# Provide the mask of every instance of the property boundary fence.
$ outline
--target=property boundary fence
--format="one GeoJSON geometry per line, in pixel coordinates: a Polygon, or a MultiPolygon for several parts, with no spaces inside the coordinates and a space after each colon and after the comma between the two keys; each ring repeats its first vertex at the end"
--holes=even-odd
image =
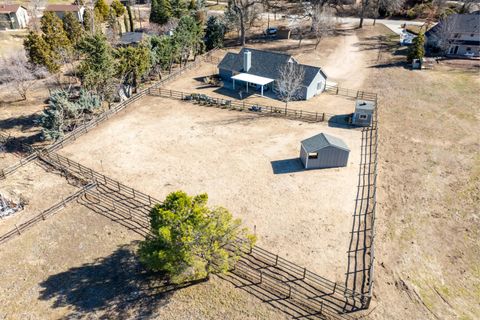
{"type": "MultiPolygon", "coordinates": [[[[241,266],[232,270],[233,274],[243,279],[244,285],[249,287],[261,285],[266,286],[270,293],[283,292],[288,289],[289,295],[281,298],[284,303],[294,304],[298,314],[302,317],[338,316],[344,319],[349,318],[345,313],[355,311],[355,304],[349,303],[352,299],[358,303],[362,300],[363,296],[338,283],[333,282],[266,250],[256,246],[248,252],[246,256],[241,259],[241,266]],[[261,279],[252,282],[252,275],[261,279]]],[[[148,216],[149,208],[160,201],[146,194],[134,189],[65,157],[53,152],[45,152],[40,155],[40,159],[63,172],[76,176],[95,185],[96,189],[106,187],[108,190],[102,194],[109,194],[108,206],[103,207],[116,208],[123,207],[124,214],[120,217],[116,214],[111,214],[109,210],[104,211],[114,220],[125,225],[128,221],[137,219],[136,230],[144,228],[144,233],[149,230],[149,225],[139,225],[139,216],[143,216],[143,222],[148,216]],[[117,194],[113,198],[111,194],[117,194]]],[[[92,190],[85,193],[86,198],[93,196],[98,203],[106,200],[92,190]]]]}
{"type": "Polygon", "coordinates": [[[41,212],[32,218],[25,222],[19,225],[15,225],[15,228],[8,232],[0,236],[0,244],[2,244],[14,237],[20,235],[25,231],[30,228],[34,225],[41,221],[43,221],[57,212],[66,207],[67,204],[78,197],[86,192],[95,186],[93,183],[89,183],[77,191],[61,201],[57,203],[51,207],[41,212]]]}
{"type": "MultiPolygon", "coordinates": [[[[370,127],[363,129],[362,134],[361,159],[358,181],[357,197],[353,216],[353,220],[350,244],[348,254],[348,263],[345,284],[345,286],[362,295],[363,299],[361,300],[360,309],[368,309],[373,294],[374,272],[374,264],[375,256],[374,252],[375,224],[377,176],[378,150],[378,126],[377,102],[375,99],[375,105],[374,118],[370,127]]],[[[355,300],[351,303],[355,304],[355,300]]]]}
{"type": "Polygon", "coordinates": [[[252,113],[264,116],[281,117],[309,122],[320,122],[327,121],[333,118],[334,115],[320,112],[313,112],[301,110],[253,104],[211,97],[203,94],[188,93],[179,91],[159,88],[150,88],[148,94],[150,95],[174,99],[187,101],[210,107],[215,107],[230,110],[246,112],[252,113]]]}
{"type": "Polygon", "coordinates": [[[351,98],[372,101],[377,101],[377,95],[376,93],[368,92],[360,90],[343,88],[339,87],[336,85],[328,85],[328,83],[325,87],[325,92],[336,95],[338,95],[351,98]]]}

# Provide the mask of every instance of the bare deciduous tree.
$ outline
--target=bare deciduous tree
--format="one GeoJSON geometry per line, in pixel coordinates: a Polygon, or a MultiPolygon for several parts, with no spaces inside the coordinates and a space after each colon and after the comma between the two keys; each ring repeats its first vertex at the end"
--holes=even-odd
{"type": "Polygon", "coordinates": [[[285,103],[285,108],[287,108],[290,101],[300,98],[301,94],[303,81],[305,76],[305,72],[303,68],[299,66],[296,62],[289,62],[279,70],[279,78],[277,81],[277,87],[278,95],[285,103]]]}
{"type": "Polygon", "coordinates": [[[436,48],[440,49],[443,54],[448,53],[449,49],[455,40],[455,36],[454,32],[455,30],[455,26],[457,22],[457,18],[455,15],[451,15],[444,18],[432,29],[432,34],[434,39],[434,44],[433,44],[436,48]]]}
{"type": "Polygon", "coordinates": [[[39,17],[42,13],[40,9],[41,7],[42,9],[45,5],[45,0],[31,0],[30,3],[29,7],[30,15],[30,21],[32,30],[36,31],[37,33],[40,29],[40,21],[39,17]]]}
{"type": "Polygon", "coordinates": [[[0,64],[2,67],[0,70],[0,84],[10,86],[20,95],[23,100],[27,100],[27,95],[30,90],[34,88],[37,83],[37,79],[44,78],[48,73],[44,67],[40,67],[32,64],[28,61],[25,55],[21,54],[2,59],[0,64]]]}
{"type": "Polygon", "coordinates": [[[314,33],[316,38],[315,49],[316,50],[322,39],[326,36],[333,34],[335,30],[336,20],[334,16],[333,10],[329,7],[325,6],[326,7],[317,7],[313,13],[312,20],[314,22],[312,25],[312,29],[314,33]]]}
{"type": "Polygon", "coordinates": [[[229,5],[231,9],[236,13],[237,17],[235,22],[240,33],[241,46],[245,46],[246,40],[246,31],[252,26],[254,22],[260,18],[261,9],[264,2],[264,0],[229,0],[229,5]]]}
{"type": "Polygon", "coordinates": [[[400,11],[405,3],[405,0],[373,0],[372,7],[373,14],[374,20],[373,25],[375,25],[378,18],[381,10],[391,14],[400,11]]]}

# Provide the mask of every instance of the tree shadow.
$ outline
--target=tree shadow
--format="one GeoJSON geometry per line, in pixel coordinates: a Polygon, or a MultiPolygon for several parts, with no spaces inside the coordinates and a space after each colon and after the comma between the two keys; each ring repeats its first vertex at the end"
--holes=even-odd
{"type": "Polygon", "coordinates": [[[40,116],[36,113],[34,113],[29,115],[25,115],[3,119],[0,120],[0,129],[5,130],[19,127],[19,130],[24,131],[28,130],[36,126],[35,121],[40,116]]]}
{"type": "Polygon", "coordinates": [[[202,282],[204,280],[187,283],[182,285],[175,285],[169,284],[156,274],[146,272],[139,262],[134,252],[139,241],[135,241],[129,244],[121,246],[109,256],[97,259],[93,262],[85,264],[51,276],[41,284],[40,300],[53,300],[53,308],[68,307],[74,311],[69,317],[78,318],[84,316],[92,316],[92,313],[98,313],[94,317],[109,319],[118,319],[145,318],[154,314],[158,308],[168,304],[173,291],[202,282]]]}
{"type": "Polygon", "coordinates": [[[271,161],[271,163],[272,169],[274,174],[284,174],[305,171],[305,169],[300,159],[301,158],[292,158],[290,159],[279,160],[271,161]]]}

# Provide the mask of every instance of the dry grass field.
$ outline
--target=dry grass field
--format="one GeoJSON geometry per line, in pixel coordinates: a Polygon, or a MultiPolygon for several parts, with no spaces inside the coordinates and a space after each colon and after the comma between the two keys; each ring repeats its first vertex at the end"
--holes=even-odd
{"type": "Polygon", "coordinates": [[[325,124],[312,124],[203,107],[184,102],[154,97],[147,97],[129,106],[129,110],[79,138],[76,142],[60,150],[61,154],[159,199],[163,199],[170,192],[180,190],[193,194],[205,192],[209,194],[211,204],[225,206],[237,217],[242,218],[247,226],[256,231],[261,246],[334,281],[343,282],[346,265],[346,252],[350,238],[351,218],[354,209],[360,158],[361,131],[329,127],[325,124]],[[304,171],[299,160],[300,141],[322,131],[342,138],[351,149],[348,166],[344,168],[304,171]]]}

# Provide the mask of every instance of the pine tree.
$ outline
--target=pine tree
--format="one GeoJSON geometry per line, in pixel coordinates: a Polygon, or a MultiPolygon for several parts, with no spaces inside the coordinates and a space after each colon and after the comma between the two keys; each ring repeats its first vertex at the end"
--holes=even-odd
{"type": "Polygon", "coordinates": [[[88,90],[92,90],[98,94],[102,100],[110,100],[113,96],[116,88],[115,84],[117,81],[115,78],[115,62],[112,53],[112,49],[106,39],[102,34],[97,33],[93,35],[88,35],[81,40],[78,46],[79,52],[83,54],[84,58],[79,67],[79,69],[82,85],[88,90]]]}
{"type": "Polygon", "coordinates": [[[152,0],[151,5],[150,22],[161,24],[163,24],[167,23],[172,15],[172,10],[171,5],[169,0],[152,0]]]}
{"type": "Polygon", "coordinates": [[[70,53],[72,50],[72,46],[70,41],[63,27],[63,22],[57,15],[52,12],[46,12],[41,19],[41,28],[45,42],[49,45],[51,50],[58,55],[66,53],[70,53]]]}
{"type": "Polygon", "coordinates": [[[104,21],[108,19],[109,12],[109,8],[105,0],[97,0],[95,4],[94,9],[102,20],[100,21],[104,21]]]}
{"type": "Polygon", "coordinates": [[[147,74],[151,67],[151,54],[149,46],[145,44],[141,44],[137,46],[130,46],[117,49],[115,53],[115,57],[117,62],[117,77],[124,80],[124,84],[131,86],[136,91],[141,78],[146,74],[147,74]]]}
{"type": "Polygon", "coordinates": [[[223,43],[225,31],[225,25],[215,16],[211,16],[208,20],[206,30],[206,49],[211,50],[215,48],[223,48],[223,43]]]}
{"type": "Polygon", "coordinates": [[[53,53],[49,46],[45,41],[42,36],[37,33],[30,31],[24,41],[24,47],[28,57],[29,61],[33,64],[46,67],[49,72],[54,73],[58,72],[60,68],[57,60],[53,59],[53,53]]]}
{"type": "Polygon", "coordinates": [[[187,11],[187,7],[185,1],[186,0],[170,0],[172,11],[172,16],[176,18],[181,18],[187,11]]]}
{"type": "Polygon", "coordinates": [[[410,63],[411,62],[415,59],[422,59],[425,55],[425,37],[423,32],[420,32],[417,37],[413,39],[412,44],[409,49],[408,56],[407,54],[407,59],[410,63]]]}
{"type": "Polygon", "coordinates": [[[75,46],[79,41],[83,35],[84,31],[81,24],[80,23],[74,16],[71,12],[67,12],[64,17],[63,20],[63,27],[65,31],[68,38],[73,46],[75,46]]]}
{"type": "Polygon", "coordinates": [[[125,14],[126,10],[123,4],[118,0],[113,0],[111,4],[110,3],[110,8],[114,10],[115,12],[116,17],[119,17],[125,14]]]}
{"type": "Polygon", "coordinates": [[[83,19],[83,26],[85,31],[89,32],[93,32],[92,27],[92,11],[88,9],[87,8],[84,12],[83,19]]]}

